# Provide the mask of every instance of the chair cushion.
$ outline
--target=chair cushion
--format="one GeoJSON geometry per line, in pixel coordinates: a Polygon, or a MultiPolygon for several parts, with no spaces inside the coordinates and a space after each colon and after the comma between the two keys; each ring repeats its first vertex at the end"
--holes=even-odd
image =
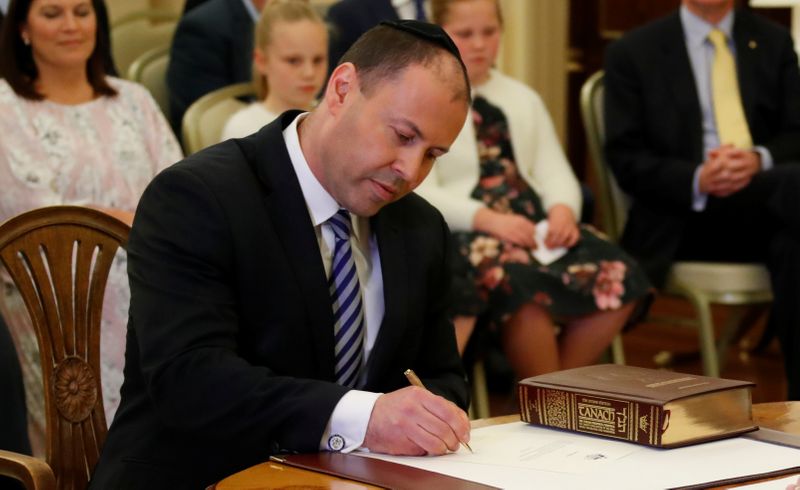
{"type": "Polygon", "coordinates": [[[676,281],[693,288],[709,292],[722,293],[731,293],[761,291],[771,291],[769,272],[762,264],[736,263],[688,262],[675,262],[669,271],[668,284],[676,281]]]}

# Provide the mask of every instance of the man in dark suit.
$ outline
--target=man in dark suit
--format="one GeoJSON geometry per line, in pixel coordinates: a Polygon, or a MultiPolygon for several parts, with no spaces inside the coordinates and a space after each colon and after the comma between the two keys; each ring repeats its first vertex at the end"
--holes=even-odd
{"type": "Polygon", "coordinates": [[[174,132],[180,139],[182,118],[188,107],[201,96],[228,85],[250,81],[252,76],[253,33],[255,21],[266,0],[209,0],[185,13],[177,26],[170,52],[170,58],[167,74],[167,83],[169,91],[170,121],[174,132]]]}
{"type": "Polygon", "coordinates": [[[333,29],[330,38],[329,59],[330,59],[329,67],[336,67],[341,57],[362,34],[382,21],[387,20],[410,19],[425,20],[427,0],[341,0],[330,7],[327,14],[327,19],[333,29]]]}
{"type": "Polygon", "coordinates": [[[362,36],[330,77],[322,103],[311,113],[288,112],[252,136],[215,145],[167,169],[154,179],[139,203],[128,247],[131,305],[122,400],[93,477],[92,488],[201,488],[280,452],[350,451],[362,447],[374,452],[401,454],[441,454],[468,440],[467,387],[448,317],[448,230],[439,212],[412,192],[456,137],[469,108],[469,85],[457,50],[442,29],[429,24],[409,21],[379,26],[362,36]],[[350,272],[352,303],[335,299],[344,270],[350,272]],[[339,376],[343,352],[353,353],[355,375],[348,382],[339,376]],[[403,371],[414,369],[430,391],[409,386],[403,371]],[[345,317],[359,326],[352,337],[338,329],[345,317]],[[350,252],[355,266],[340,266],[340,245],[350,252]],[[338,234],[351,223],[353,228],[349,240],[338,234]]]}
{"type": "Polygon", "coordinates": [[[796,197],[800,184],[800,75],[791,37],[785,30],[745,10],[734,10],[734,0],[684,0],[678,12],[629,33],[607,50],[605,79],[606,155],[620,185],[633,199],[622,241],[623,246],[640,260],[656,283],[662,283],[673,260],[732,261],[764,262],[770,270],[775,297],[770,321],[781,341],[789,384],[789,399],[800,399],[800,210],[796,197]]]}

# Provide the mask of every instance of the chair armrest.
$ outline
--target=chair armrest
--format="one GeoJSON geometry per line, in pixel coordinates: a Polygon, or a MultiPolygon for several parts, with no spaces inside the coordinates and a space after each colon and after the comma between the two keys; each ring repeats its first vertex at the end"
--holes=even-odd
{"type": "Polygon", "coordinates": [[[0,450],[0,475],[2,475],[14,478],[22,482],[27,490],[56,490],[56,480],[51,468],[45,461],[34,457],[10,451],[0,450]]]}

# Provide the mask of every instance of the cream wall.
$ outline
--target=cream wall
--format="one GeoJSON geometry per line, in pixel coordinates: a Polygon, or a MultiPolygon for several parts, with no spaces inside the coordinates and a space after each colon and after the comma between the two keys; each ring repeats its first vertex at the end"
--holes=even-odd
{"type": "Polygon", "coordinates": [[[566,108],[569,0],[501,0],[504,18],[505,28],[498,68],[507,74],[523,81],[532,87],[541,95],[553,118],[559,136],[564,144],[566,131],[566,108]]]}

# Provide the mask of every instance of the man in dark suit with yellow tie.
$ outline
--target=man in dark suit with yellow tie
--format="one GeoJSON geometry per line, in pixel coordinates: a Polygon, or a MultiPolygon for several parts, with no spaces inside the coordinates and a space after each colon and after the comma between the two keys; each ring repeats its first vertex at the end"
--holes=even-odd
{"type": "Polygon", "coordinates": [[[280,452],[350,451],[359,448],[391,454],[443,454],[468,441],[467,387],[448,313],[448,230],[440,213],[412,192],[456,137],[468,113],[470,88],[456,48],[440,27],[413,21],[400,21],[370,30],[351,48],[330,78],[322,101],[312,113],[288,112],[252,136],[215,145],[165,170],[148,186],[137,210],[128,248],[131,308],[122,399],[92,481],[91,488],[201,488],[280,452]],[[414,369],[429,390],[408,386],[403,370],[414,369]]]}
{"type": "Polygon", "coordinates": [[[622,241],[623,246],[641,261],[656,283],[662,283],[671,262],[678,260],[763,262],[769,268],[775,296],[770,322],[778,334],[784,354],[790,399],[800,399],[800,207],[797,200],[800,183],[800,75],[791,37],[786,30],[743,9],[734,9],[734,0],[684,0],[678,12],[628,33],[607,50],[605,78],[606,156],[622,189],[633,199],[622,241]]]}

